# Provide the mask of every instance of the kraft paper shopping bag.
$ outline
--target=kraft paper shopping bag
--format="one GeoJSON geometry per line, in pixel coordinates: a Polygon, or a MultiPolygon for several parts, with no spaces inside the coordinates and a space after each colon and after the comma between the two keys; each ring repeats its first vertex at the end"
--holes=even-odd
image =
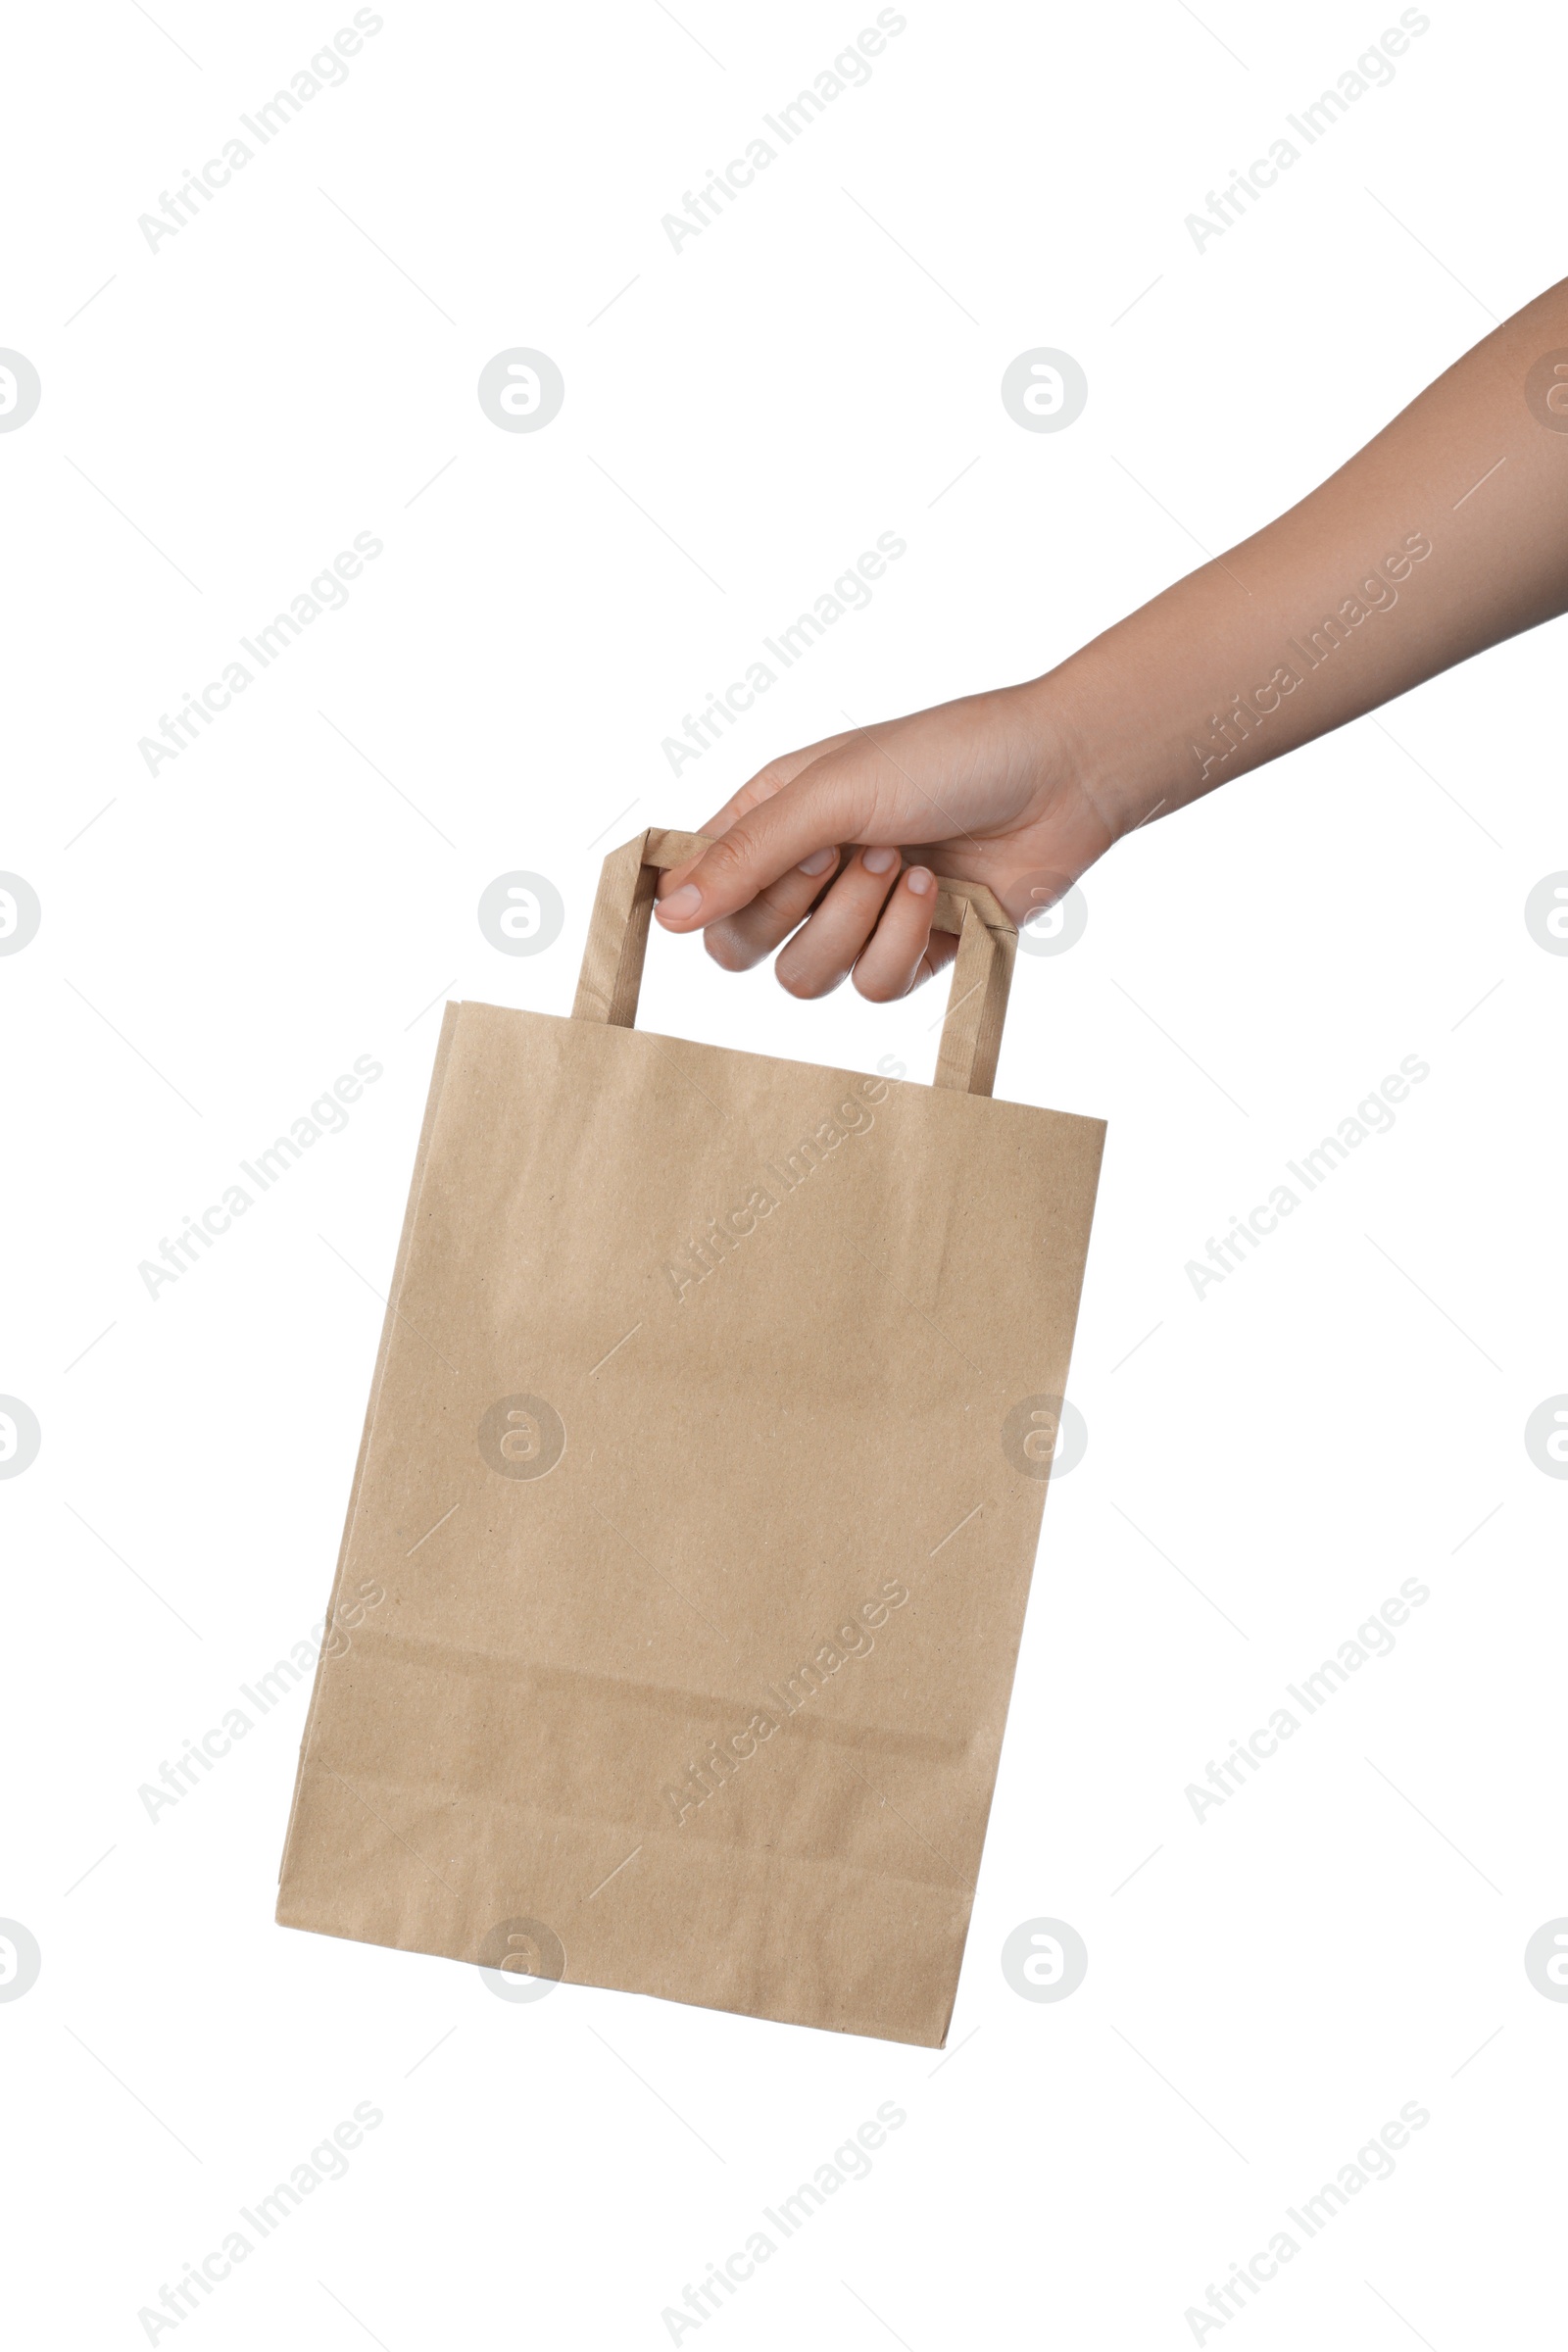
{"type": "Polygon", "coordinates": [[[933,1087],[656,1037],[633,1027],[656,873],[703,846],[691,835],[649,832],[607,858],[570,1019],[466,1003],[447,1008],[396,1266],[282,1860],[281,1923],[516,1972],[936,2046],[945,2037],[957,1981],[1064,1388],[1102,1143],[1102,1122],[989,1099],[1017,935],[989,891],[945,883],[936,919],[960,940],[933,1087]]]}

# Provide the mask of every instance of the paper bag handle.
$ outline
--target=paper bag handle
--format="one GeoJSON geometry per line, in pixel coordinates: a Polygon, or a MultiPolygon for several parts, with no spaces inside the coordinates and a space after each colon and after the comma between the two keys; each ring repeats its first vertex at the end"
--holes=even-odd
{"type": "MultiPolygon", "coordinates": [[[[940,877],[932,928],[957,935],[958,944],[933,1084],[940,1088],[986,1097],[992,1092],[1016,950],[1017,931],[990,890],[981,884],[940,877]]],[[[712,845],[703,836],[652,827],[612,853],[604,859],[571,1017],[625,1028],[634,1027],[658,871],[681,864],[712,845]]]]}

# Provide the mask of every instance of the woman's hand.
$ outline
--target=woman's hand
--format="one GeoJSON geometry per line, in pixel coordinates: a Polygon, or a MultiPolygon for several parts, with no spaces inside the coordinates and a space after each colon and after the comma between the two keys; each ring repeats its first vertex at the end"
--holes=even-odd
{"type": "Polygon", "coordinates": [[[1080,781],[1040,683],[963,699],[867,729],[836,736],[771,761],[701,829],[716,839],[710,852],[662,877],[657,910],[662,924],[677,933],[702,928],[709,953],[727,970],[748,969],[787,941],[776,966],[779,983],[799,998],[823,997],[852,973],[858,992],[875,1002],[901,998],[952,958],[956,942],[930,930],[938,872],[987,884],[1016,921],[1049,905],[1112,842],[1114,831],[1080,781]]]}
{"type": "Polygon", "coordinates": [[[867,999],[897,999],[953,956],[952,939],[931,936],[932,869],[988,885],[1015,921],[1048,905],[1119,837],[1364,713],[1487,646],[1568,611],[1568,441],[1559,419],[1568,319],[1568,279],[1526,306],[1446,371],[1325,483],[1247,541],[1179,581],[1039,679],[832,738],[768,764],[707,825],[716,846],[662,881],[658,913],[670,931],[704,930],[710,955],[731,970],[751,966],[785,941],[777,977],[796,996],[823,996],[851,973],[867,999]]]}

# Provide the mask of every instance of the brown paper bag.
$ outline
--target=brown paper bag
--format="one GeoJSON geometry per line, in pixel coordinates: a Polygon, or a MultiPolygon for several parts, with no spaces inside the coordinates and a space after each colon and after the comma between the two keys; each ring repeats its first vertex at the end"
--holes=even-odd
{"type": "Polygon", "coordinates": [[[653,831],[607,858],[570,1019],[465,1003],[446,1011],[299,1770],[276,1914],[283,1925],[778,2020],[940,2046],[955,1997],[1067,1369],[1102,1143],[1102,1122],[989,1100],[1017,934],[988,890],[945,883],[936,920],[960,939],[934,1088],[640,1034],[633,1026],[656,873],[704,846],[693,836],[653,831]]]}

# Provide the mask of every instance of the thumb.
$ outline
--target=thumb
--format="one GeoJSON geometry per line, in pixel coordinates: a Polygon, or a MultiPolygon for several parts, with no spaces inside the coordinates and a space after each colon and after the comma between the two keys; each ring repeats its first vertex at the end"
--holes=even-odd
{"type": "Polygon", "coordinates": [[[695,861],[669,877],[655,909],[662,924],[678,933],[704,928],[747,906],[765,888],[817,854],[847,842],[899,847],[901,837],[892,819],[879,824],[870,760],[858,743],[830,749],[742,816],[695,861]]]}

